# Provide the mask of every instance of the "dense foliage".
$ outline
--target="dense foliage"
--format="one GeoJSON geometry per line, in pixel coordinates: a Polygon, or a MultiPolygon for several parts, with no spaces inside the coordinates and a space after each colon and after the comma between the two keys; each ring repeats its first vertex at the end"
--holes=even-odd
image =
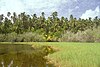
{"type": "Polygon", "coordinates": [[[91,29],[87,29],[87,30],[80,32],[82,31],[80,31],[76,33],[75,34],[69,31],[68,31],[63,34],[62,35],[62,36],[59,41],[60,41],[64,42],[62,41],[66,42],[100,42],[100,26],[99,28],[95,29],[97,28],[93,28],[91,31],[91,29]]]}
{"type": "Polygon", "coordinates": [[[17,15],[15,12],[12,14],[9,12],[8,11],[7,16],[2,15],[4,14],[0,15],[0,41],[11,41],[12,40],[9,40],[11,37],[13,42],[14,41],[18,41],[16,40],[21,41],[59,41],[59,38],[62,38],[62,34],[63,34],[67,31],[69,31],[74,34],[76,34],[78,32],[86,31],[88,29],[94,30],[92,29],[97,28],[100,26],[100,18],[96,17],[92,19],[93,18],[85,19],[80,19],[82,18],[77,19],[72,16],[74,15],[70,15],[70,18],[69,19],[64,17],[59,18],[58,15],[58,13],[57,12],[53,12],[48,18],[45,17],[45,13],[43,12],[42,11],[41,16],[38,17],[36,14],[30,15],[29,15],[24,12],[20,14],[17,15]],[[37,34],[36,38],[35,35],[35,34],[37,34]],[[8,36],[8,40],[7,38],[7,35],[8,36]],[[19,40],[20,39],[22,38],[22,40],[19,40]],[[16,38],[20,37],[19,38],[19,39],[16,38]],[[36,40],[32,40],[34,39],[36,39],[36,40]],[[33,36],[33,39],[32,38],[33,36]],[[2,39],[3,38],[5,39],[2,39]],[[38,40],[39,39],[41,40],[38,40]]]}

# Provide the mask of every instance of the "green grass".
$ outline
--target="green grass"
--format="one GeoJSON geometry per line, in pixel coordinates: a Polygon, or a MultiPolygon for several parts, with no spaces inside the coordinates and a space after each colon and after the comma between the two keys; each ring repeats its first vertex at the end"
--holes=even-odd
{"type": "Polygon", "coordinates": [[[49,57],[56,61],[57,63],[58,61],[58,64],[62,67],[100,67],[100,43],[57,43],[57,45],[53,45],[55,44],[53,42],[52,45],[60,49],[61,50],[53,54],[49,55],[49,57]]]}
{"type": "MultiPolygon", "coordinates": [[[[53,48],[57,48],[60,50],[54,53],[49,55],[49,59],[50,58],[57,62],[58,65],[60,65],[60,67],[100,67],[100,43],[78,43],[70,42],[72,43],[67,42],[69,43],[63,42],[25,42],[21,43],[22,44],[31,44],[35,45],[33,44],[38,45],[49,45],[55,47],[53,48]]],[[[4,42],[4,43],[8,44],[12,44],[10,43],[4,42]]],[[[20,44],[20,43],[21,42],[17,43],[16,41],[16,44],[19,44],[20,44]]],[[[0,44],[4,44],[2,43],[0,43],[0,44]]]]}
{"type": "Polygon", "coordinates": [[[54,47],[59,49],[59,51],[55,53],[49,55],[49,57],[53,59],[55,61],[56,61],[59,66],[60,64],[60,67],[100,67],[100,43],[72,43],[60,42],[56,42],[50,43],[52,42],[49,42],[45,43],[38,43],[36,44],[44,45],[45,45],[45,44],[54,46],[54,47]]]}

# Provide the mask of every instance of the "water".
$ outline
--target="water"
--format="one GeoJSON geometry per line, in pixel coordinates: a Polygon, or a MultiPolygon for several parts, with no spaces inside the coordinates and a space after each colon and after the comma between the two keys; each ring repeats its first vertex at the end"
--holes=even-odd
{"type": "Polygon", "coordinates": [[[0,45],[0,67],[54,67],[54,65],[52,64],[46,64],[47,60],[47,59],[44,58],[45,56],[49,54],[49,53],[46,49],[45,51],[46,47],[42,46],[44,47],[34,47],[34,48],[30,45],[0,45]]]}

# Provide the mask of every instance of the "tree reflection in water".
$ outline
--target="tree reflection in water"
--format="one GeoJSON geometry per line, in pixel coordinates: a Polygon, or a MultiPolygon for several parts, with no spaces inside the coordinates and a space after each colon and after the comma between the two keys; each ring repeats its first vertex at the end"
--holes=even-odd
{"type": "Polygon", "coordinates": [[[46,64],[47,59],[43,58],[47,55],[46,51],[44,51],[44,47],[40,47],[36,48],[31,47],[31,45],[0,45],[0,61],[1,63],[0,67],[54,67],[53,64],[49,65],[46,64]]]}

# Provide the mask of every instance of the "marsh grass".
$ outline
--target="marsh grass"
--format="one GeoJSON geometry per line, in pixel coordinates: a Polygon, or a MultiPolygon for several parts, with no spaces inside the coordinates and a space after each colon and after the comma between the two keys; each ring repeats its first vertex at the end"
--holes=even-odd
{"type": "Polygon", "coordinates": [[[55,47],[60,49],[61,50],[53,54],[49,55],[49,57],[53,59],[54,61],[55,59],[55,63],[59,64],[60,67],[100,67],[100,51],[99,53],[100,49],[100,43],[58,43],[60,44],[56,43],[59,45],[54,45],[55,47]]]}

